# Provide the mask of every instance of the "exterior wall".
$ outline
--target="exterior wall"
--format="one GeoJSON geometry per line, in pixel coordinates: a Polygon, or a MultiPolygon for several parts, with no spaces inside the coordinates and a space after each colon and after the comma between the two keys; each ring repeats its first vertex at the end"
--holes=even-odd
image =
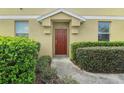
{"type": "Polygon", "coordinates": [[[98,29],[97,20],[87,20],[87,21],[81,24],[81,26],[80,26],[78,31],[80,31],[76,34],[72,34],[72,30],[74,30],[70,28],[70,43],[69,52],[69,56],[71,56],[71,45],[73,42],[88,41],[98,41],[98,29]]]}
{"type": "Polygon", "coordinates": [[[112,20],[111,24],[110,35],[110,41],[124,41],[124,20],[112,20]]]}
{"type": "Polygon", "coordinates": [[[43,27],[40,25],[42,24],[40,24],[35,20],[31,19],[33,20],[29,20],[29,25],[30,23],[29,27],[30,25],[29,29],[30,27],[29,38],[30,38],[36,41],[40,42],[41,46],[40,53],[39,51],[40,56],[43,55],[48,55],[52,56],[52,34],[45,34],[43,31],[43,27]]]}
{"type": "Polygon", "coordinates": [[[58,13],[60,14],[57,14],[51,17],[52,20],[70,20],[71,18],[71,16],[67,16],[69,15],[62,13],[58,13]]]}
{"type": "MultiPolygon", "coordinates": [[[[120,16],[124,16],[124,8],[67,8],[67,10],[69,10],[73,12],[83,16],[84,15],[89,15],[93,16],[94,14],[94,16],[101,15],[102,16],[106,15],[110,16],[108,15],[118,16],[116,15],[120,16]]],[[[0,15],[40,15],[52,12],[53,11],[57,9],[55,8],[23,8],[23,10],[21,10],[18,8],[1,8],[0,11],[0,15]]]]}
{"type": "Polygon", "coordinates": [[[50,18],[46,18],[48,19],[44,19],[42,23],[42,26],[51,26],[51,22],[50,18]]]}
{"type": "Polygon", "coordinates": [[[48,13],[56,9],[53,8],[23,8],[21,11],[20,8],[0,8],[0,15],[40,15],[48,13]]]}
{"type": "MultiPolygon", "coordinates": [[[[29,22],[29,38],[30,38],[41,43],[40,56],[43,55],[48,55],[53,56],[54,52],[54,45],[53,47],[54,41],[52,41],[54,37],[54,32],[51,28],[50,34],[46,34],[45,35],[44,30],[40,23],[39,23],[34,19],[30,19],[29,22]]],[[[73,34],[72,31],[73,30],[75,29],[73,27],[69,27],[68,31],[70,31],[68,37],[69,45],[68,43],[69,47],[69,55],[70,57],[70,52],[71,48],[70,44],[74,42],[83,41],[98,41],[98,20],[87,20],[86,22],[82,23],[80,27],[79,28],[79,32],[77,34],[73,34]]],[[[112,20],[110,27],[110,41],[124,41],[124,21],[122,20],[112,20]]],[[[0,35],[5,36],[15,36],[15,20],[0,20],[0,35]]],[[[54,26],[59,27],[57,24],[54,26]]]]}
{"type": "Polygon", "coordinates": [[[98,30],[97,21],[95,20],[87,20],[86,22],[82,23],[80,27],[79,28],[79,32],[76,34],[72,34],[72,32],[71,32],[73,28],[70,30],[70,43],[74,42],[83,41],[97,41],[98,39],[97,33],[98,34],[97,28],[98,30]]]}
{"type": "Polygon", "coordinates": [[[72,17],[71,27],[72,26],[80,26],[80,21],[77,19],[72,17]]]}
{"type": "Polygon", "coordinates": [[[98,16],[96,15],[103,16],[111,16],[109,15],[118,16],[123,16],[124,14],[124,8],[69,8],[67,9],[75,13],[83,16],[85,15],[98,16]]]}
{"type": "MultiPolygon", "coordinates": [[[[69,53],[68,51],[69,57],[71,54],[70,52],[71,48],[71,43],[81,41],[98,41],[98,21],[111,21],[110,30],[110,41],[124,41],[124,20],[87,20],[81,24],[80,21],[75,18],[62,13],[60,13],[53,16],[43,20],[42,24],[41,24],[35,19],[30,19],[26,21],[29,21],[29,38],[32,39],[41,43],[40,56],[43,55],[48,55],[53,56],[54,54],[55,48],[54,44],[55,38],[54,33],[55,28],[64,28],[64,27],[68,29],[68,41],[69,53]]],[[[7,36],[15,36],[15,21],[17,20],[0,20],[0,35],[7,36]]],[[[36,12],[35,9],[31,11],[26,13],[27,12],[18,13],[21,14],[37,14],[41,12],[41,14],[46,12],[46,11],[45,9],[41,10],[39,8],[36,12]],[[42,12],[43,11],[45,12],[42,12]]],[[[79,12],[83,14],[80,9],[74,9],[75,12],[79,13],[79,12]]],[[[9,14],[15,14],[18,12],[15,10],[9,14]],[[13,12],[15,11],[17,12],[13,12]]],[[[3,10],[0,10],[0,15],[1,13],[5,14],[5,11],[1,12],[3,10]]],[[[97,14],[97,13],[96,11],[92,12],[89,13],[97,14]]],[[[54,9],[46,9],[49,10],[48,13],[49,12],[54,9]]],[[[28,9],[24,11],[29,11],[28,9]]],[[[83,8],[82,11],[85,11],[83,8]]],[[[105,14],[107,15],[109,12],[105,14]]],[[[99,14],[101,13],[102,15],[102,12],[99,13],[99,14]]],[[[86,14],[85,12],[84,16],[86,14]]],[[[87,10],[90,11],[92,10],[87,10]]],[[[122,11],[121,9],[120,11],[122,11]]]]}
{"type": "Polygon", "coordinates": [[[14,24],[15,26],[14,20],[0,20],[0,35],[9,36],[15,36],[15,27],[14,24]]]}

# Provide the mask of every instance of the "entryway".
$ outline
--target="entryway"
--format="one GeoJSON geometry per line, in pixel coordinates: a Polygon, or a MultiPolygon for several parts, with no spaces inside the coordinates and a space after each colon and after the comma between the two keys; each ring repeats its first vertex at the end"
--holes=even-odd
{"type": "Polygon", "coordinates": [[[54,38],[53,42],[54,40],[54,47],[53,45],[54,49],[54,56],[68,56],[68,53],[69,49],[68,51],[69,37],[69,22],[54,22],[53,25],[54,29],[53,27],[54,33],[53,38],[54,38]]]}

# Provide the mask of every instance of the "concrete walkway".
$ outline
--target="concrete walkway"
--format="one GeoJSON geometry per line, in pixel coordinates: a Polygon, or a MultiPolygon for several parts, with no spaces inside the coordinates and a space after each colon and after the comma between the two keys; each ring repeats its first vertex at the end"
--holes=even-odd
{"type": "Polygon", "coordinates": [[[117,84],[124,83],[124,74],[97,74],[91,73],[84,71],[81,70],[70,61],[69,58],[65,57],[55,57],[54,59],[53,57],[52,63],[52,67],[55,67],[57,70],[59,78],[60,77],[69,76],[73,76],[71,77],[80,83],[83,84],[117,84]]]}

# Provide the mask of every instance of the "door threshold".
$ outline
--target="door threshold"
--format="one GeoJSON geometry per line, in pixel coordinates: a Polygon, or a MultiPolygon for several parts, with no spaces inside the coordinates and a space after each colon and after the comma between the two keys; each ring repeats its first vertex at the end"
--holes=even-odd
{"type": "Polygon", "coordinates": [[[54,55],[54,57],[69,57],[66,55],[54,55]]]}

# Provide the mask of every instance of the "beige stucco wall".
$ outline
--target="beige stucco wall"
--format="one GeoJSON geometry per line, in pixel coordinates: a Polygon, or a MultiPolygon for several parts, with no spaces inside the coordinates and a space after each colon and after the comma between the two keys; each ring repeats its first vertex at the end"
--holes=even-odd
{"type": "Polygon", "coordinates": [[[23,8],[21,11],[20,8],[0,8],[0,15],[40,15],[48,13],[56,9],[53,8],[23,8]]]}
{"type": "Polygon", "coordinates": [[[124,20],[112,20],[111,24],[110,35],[110,41],[124,41],[124,20]]]}
{"type": "Polygon", "coordinates": [[[80,27],[79,26],[79,30],[78,34],[73,34],[71,33],[72,29],[70,32],[70,43],[74,42],[83,41],[97,41],[98,39],[97,34],[98,34],[97,30],[98,26],[97,25],[97,21],[95,20],[87,20],[86,22],[82,23],[80,27]]]}
{"type": "Polygon", "coordinates": [[[87,20],[87,21],[81,24],[81,26],[80,26],[77,34],[73,34],[72,31],[74,28],[70,28],[70,41],[69,52],[69,56],[71,56],[71,45],[73,42],[88,41],[98,41],[98,29],[97,31],[98,27],[97,24],[97,20],[87,20]]]}
{"type": "MultiPolygon", "coordinates": [[[[79,20],[76,20],[78,19],[72,17],[65,14],[58,14],[53,16],[48,18],[49,19],[44,19],[44,23],[40,24],[36,19],[31,19],[27,20],[29,23],[29,38],[39,42],[41,43],[40,56],[43,55],[48,55],[53,56],[55,50],[54,47],[54,37],[55,39],[54,33],[54,29],[57,28],[65,28],[62,26],[66,26],[64,27],[68,28],[68,46],[69,56],[72,54],[70,53],[71,47],[71,43],[81,41],[98,41],[98,21],[111,21],[110,30],[110,41],[124,41],[124,20],[87,20],[84,22],[80,24],[79,20]]],[[[15,36],[15,21],[17,20],[0,20],[0,35],[7,36],[15,36]]]]}
{"type": "MultiPolygon", "coordinates": [[[[122,16],[123,15],[124,17],[124,8],[68,8],[66,9],[72,12],[76,13],[83,16],[84,15],[92,15],[90,16],[95,15],[93,16],[102,15],[102,16],[105,15],[110,15],[108,16],[113,15],[117,16],[115,15],[122,16]]],[[[18,8],[1,8],[0,11],[0,15],[40,15],[48,13],[53,11],[57,9],[55,8],[23,8],[23,10],[21,10],[18,8]]]]}
{"type": "Polygon", "coordinates": [[[30,31],[29,34],[29,38],[30,38],[36,41],[40,42],[41,46],[40,53],[39,51],[40,56],[43,55],[48,55],[52,56],[52,34],[45,34],[43,30],[43,27],[40,25],[42,24],[40,24],[35,20],[31,19],[33,20],[29,20],[29,24],[30,28],[29,26],[30,31]]]}
{"type": "Polygon", "coordinates": [[[9,36],[15,36],[15,31],[14,33],[15,29],[15,25],[14,27],[15,23],[14,25],[14,20],[0,20],[0,35],[9,36]]]}
{"type": "MultiPolygon", "coordinates": [[[[45,35],[44,30],[40,23],[39,23],[34,19],[30,19],[29,22],[29,38],[30,38],[41,43],[41,46],[40,55],[51,55],[52,57],[54,49],[53,46],[52,42],[53,38],[52,39],[53,35],[52,30],[51,28],[51,32],[50,34],[46,34],[45,35]]],[[[87,20],[86,22],[82,23],[80,27],[79,28],[79,32],[76,34],[71,33],[71,32],[73,28],[71,28],[67,31],[70,31],[69,35],[68,39],[69,37],[69,53],[70,51],[70,44],[74,42],[83,41],[98,41],[98,20],[87,20]]],[[[110,30],[110,41],[124,41],[124,21],[118,20],[112,20],[110,30]]],[[[0,23],[0,35],[7,36],[15,36],[15,28],[14,24],[15,20],[1,20],[0,23]]]]}
{"type": "Polygon", "coordinates": [[[55,20],[70,20],[71,18],[72,17],[68,15],[63,13],[59,13],[50,17],[52,18],[50,19],[55,20]]]}

